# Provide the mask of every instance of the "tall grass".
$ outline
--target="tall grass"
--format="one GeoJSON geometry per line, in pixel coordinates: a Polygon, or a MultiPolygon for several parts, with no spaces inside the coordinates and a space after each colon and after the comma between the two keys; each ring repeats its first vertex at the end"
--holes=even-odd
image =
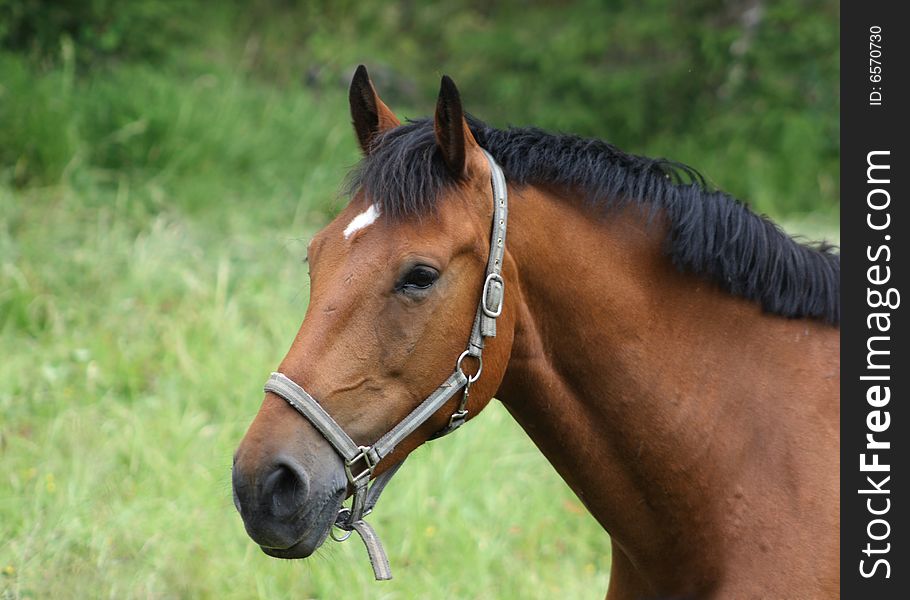
{"type": "Polygon", "coordinates": [[[248,539],[231,503],[230,457],[261,401],[261,382],[285,352],[302,317],[308,294],[303,256],[306,241],[336,203],[339,182],[357,154],[342,97],[323,98],[251,83],[225,72],[184,77],[132,65],[84,79],[70,77],[65,68],[37,75],[9,56],[0,58],[2,179],[0,201],[0,598],[335,598],[505,598],[600,597],[605,589],[609,566],[609,540],[501,407],[494,406],[462,432],[418,451],[385,495],[373,521],[387,545],[397,579],[387,584],[374,583],[363,549],[355,539],[341,546],[330,542],[309,562],[287,562],[268,558],[248,539]]]}

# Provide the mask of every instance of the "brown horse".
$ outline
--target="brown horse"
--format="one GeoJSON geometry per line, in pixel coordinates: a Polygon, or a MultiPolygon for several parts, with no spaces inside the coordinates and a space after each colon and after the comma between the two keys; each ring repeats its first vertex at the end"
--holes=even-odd
{"type": "MultiPolygon", "coordinates": [[[[497,130],[464,115],[455,84],[444,78],[434,118],[402,124],[379,98],[361,66],[351,86],[351,111],[364,159],[352,178],[352,201],[308,246],[312,293],[304,321],[279,371],[305,389],[356,445],[373,444],[404,419],[452,373],[480,312],[495,208],[490,179],[500,166],[509,187],[508,241],[502,264],[504,295],[494,337],[486,338],[482,370],[467,399],[468,417],[476,416],[495,394],[611,536],[613,551],[608,599],[670,597],[725,598],[834,598],[839,594],[839,257],[829,249],[801,245],[727,195],[707,189],[697,173],[684,165],[626,154],[603,142],[524,129],[497,130]]],[[[269,392],[234,457],[235,500],[249,534],[270,556],[306,558],[326,539],[344,499],[355,490],[336,445],[278,393],[269,392]]],[[[447,425],[462,396],[452,397],[372,468],[367,460],[362,475],[377,477],[447,425]]]]}

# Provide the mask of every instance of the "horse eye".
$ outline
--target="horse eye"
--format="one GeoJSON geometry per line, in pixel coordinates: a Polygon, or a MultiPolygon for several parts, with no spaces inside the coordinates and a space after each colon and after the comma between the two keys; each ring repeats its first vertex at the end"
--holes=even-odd
{"type": "Polygon", "coordinates": [[[400,291],[416,291],[425,290],[432,286],[439,277],[438,271],[431,267],[420,265],[413,268],[401,278],[396,288],[400,291]]]}

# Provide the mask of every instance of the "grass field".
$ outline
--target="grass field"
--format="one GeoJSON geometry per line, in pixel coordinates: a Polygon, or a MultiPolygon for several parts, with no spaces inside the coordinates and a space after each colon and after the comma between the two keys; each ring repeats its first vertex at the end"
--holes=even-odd
{"type": "MultiPolygon", "coordinates": [[[[361,542],[331,543],[306,563],[268,559],[247,537],[230,499],[230,457],[261,401],[261,384],[286,351],[304,313],[308,294],[304,251],[307,240],[338,202],[338,185],[357,156],[343,95],[317,98],[298,91],[257,86],[220,74],[179,78],[148,68],[130,67],[82,82],[65,67],[37,77],[15,60],[0,55],[0,117],[6,149],[0,147],[0,551],[0,598],[602,598],[609,575],[609,539],[499,405],[455,435],[418,450],[385,494],[373,522],[385,542],[395,574],[393,582],[374,583],[361,542]]],[[[792,220],[792,230],[838,240],[831,216],[792,220]]]]}
{"type": "Polygon", "coordinates": [[[500,406],[467,428],[418,452],[384,497],[374,523],[386,541],[397,579],[375,585],[360,541],[327,545],[314,560],[293,563],[269,559],[247,537],[231,503],[229,467],[232,453],[261,400],[261,383],[283,354],[301,320],[307,297],[303,244],[313,229],[289,217],[282,227],[257,217],[254,209],[193,217],[166,205],[151,210],[127,187],[95,195],[60,187],[0,194],[0,256],[3,328],[0,338],[0,457],[0,598],[320,597],[409,598],[422,597],[597,597],[605,590],[609,561],[608,540],[500,406]]]}

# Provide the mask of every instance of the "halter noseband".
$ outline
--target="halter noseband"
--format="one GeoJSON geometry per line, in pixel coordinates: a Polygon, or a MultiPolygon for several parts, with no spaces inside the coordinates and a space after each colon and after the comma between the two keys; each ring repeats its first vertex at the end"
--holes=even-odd
{"type": "Polygon", "coordinates": [[[458,356],[453,374],[397,425],[370,446],[359,446],[309,393],[282,373],[272,373],[263,389],[278,395],[312,423],[343,459],[347,481],[354,489],[351,507],[339,510],[334,526],[346,532],[342,537],[331,536],[338,541],[345,541],[353,530],[360,535],[366,547],[377,580],[392,579],[387,556],[374,529],[362,519],[371,512],[386,484],[402,465],[403,460],[377,476],[373,484],[368,485],[376,465],[402,441],[436,413],[440,408],[462,389],[462,396],[457,409],[451,416],[448,425],[430,438],[435,439],[451,433],[465,422],[468,414],[466,407],[471,385],[480,377],[485,338],[496,336],[496,318],[503,312],[504,282],[501,274],[505,245],[508,203],[505,177],[501,169],[490,154],[484,150],[491,172],[494,209],[490,248],[481,297],[475,316],[467,349],[458,356]],[[478,361],[478,371],[471,376],[464,373],[462,363],[469,355],[478,361]]]}

